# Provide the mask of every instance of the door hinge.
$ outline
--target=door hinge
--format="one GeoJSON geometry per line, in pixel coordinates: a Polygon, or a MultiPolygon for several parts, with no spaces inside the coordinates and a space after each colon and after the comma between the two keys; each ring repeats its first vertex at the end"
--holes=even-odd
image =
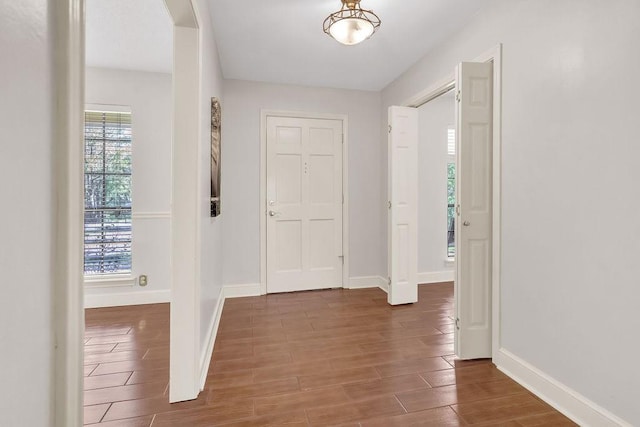
{"type": "Polygon", "coordinates": [[[391,279],[392,278],[388,277],[388,286],[391,286],[391,279]]]}
{"type": "Polygon", "coordinates": [[[388,201],[388,209],[390,210],[392,208],[392,204],[391,201],[388,201]]]}
{"type": "Polygon", "coordinates": [[[390,125],[388,125],[388,133],[391,133],[392,131],[392,126],[390,125]]]}
{"type": "Polygon", "coordinates": [[[455,96],[455,98],[457,102],[461,102],[461,94],[460,90],[457,90],[455,96]]]}
{"type": "Polygon", "coordinates": [[[455,323],[456,330],[460,330],[459,321],[461,320],[458,318],[456,318],[455,323]]]}
{"type": "Polygon", "coordinates": [[[341,258],[342,265],[344,265],[344,255],[340,255],[339,258],[341,258]]]}
{"type": "Polygon", "coordinates": [[[460,205],[458,205],[460,204],[456,205],[456,215],[459,216],[460,216],[460,205]]]}

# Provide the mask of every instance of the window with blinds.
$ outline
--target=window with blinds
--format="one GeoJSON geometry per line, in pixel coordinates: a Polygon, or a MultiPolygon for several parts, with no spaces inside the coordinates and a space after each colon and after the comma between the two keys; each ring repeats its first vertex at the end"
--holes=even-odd
{"type": "Polygon", "coordinates": [[[84,221],[84,272],[86,276],[130,273],[132,264],[131,247],[132,240],[131,179],[132,147],[131,113],[123,112],[85,111],[84,189],[85,210],[84,221]]]}
{"type": "Polygon", "coordinates": [[[455,257],[455,207],[456,185],[455,181],[456,175],[456,170],[455,151],[456,145],[455,128],[449,127],[447,131],[447,147],[448,151],[447,174],[447,257],[451,258],[455,257]]]}

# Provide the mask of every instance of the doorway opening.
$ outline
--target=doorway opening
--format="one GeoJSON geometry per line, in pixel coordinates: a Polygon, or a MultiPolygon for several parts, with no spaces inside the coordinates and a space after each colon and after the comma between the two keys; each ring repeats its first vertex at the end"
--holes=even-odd
{"type": "Polygon", "coordinates": [[[455,99],[455,92],[453,88],[444,94],[417,108],[419,125],[418,132],[418,256],[418,284],[431,283],[450,282],[454,281],[455,241],[456,162],[455,99]]]}
{"type": "Polygon", "coordinates": [[[116,420],[124,405],[120,396],[128,395],[137,399],[162,397],[169,386],[169,316],[171,300],[171,244],[173,65],[173,20],[162,0],[145,0],[124,6],[122,2],[87,0],[84,4],[86,21],[84,78],[85,86],[84,165],[84,291],[85,332],[84,353],[84,424],[91,424],[116,420]]]}
{"type": "MultiPolygon", "coordinates": [[[[83,143],[85,100],[85,0],[60,0],[55,6],[56,48],[56,84],[58,100],[57,121],[56,179],[60,188],[57,221],[55,316],[56,346],[55,366],[56,418],[56,425],[83,425],[83,355],[84,339],[83,218],[84,147],[83,143]]],[[[172,120],[184,126],[180,129],[174,126],[172,139],[182,141],[178,149],[173,151],[174,176],[170,185],[175,186],[177,154],[189,157],[187,161],[179,164],[187,171],[183,175],[194,181],[183,186],[195,192],[183,191],[176,193],[181,197],[193,197],[197,189],[198,166],[199,92],[200,75],[199,56],[199,33],[193,1],[173,0],[158,0],[160,7],[168,9],[175,35],[181,33],[174,41],[183,56],[180,69],[174,69],[174,93],[182,96],[175,96],[171,102],[174,116],[181,112],[187,116],[172,120]]],[[[189,263],[198,259],[187,255],[171,259],[171,290],[174,296],[171,301],[171,381],[169,395],[171,401],[195,399],[201,389],[196,368],[200,358],[197,342],[199,331],[199,292],[195,270],[189,263]],[[193,277],[182,274],[186,268],[193,277]],[[177,282],[174,278],[177,273],[180,278],[177,282]]],[[[186,238],[181,242],[191,248],[196,248],[197,228],[193,221],[185,221],[182,216],[197,216],[197,204],[187,203],[182,211],[163,214],[173,222],[171,231],[186,238]]],[[[180,254],[185,253],[174,237],[171,242],[171,251],[180,254]]],[[[135,264],[135,247],[131,255],[135,264]]],[[[173,197],[173,203],[182,202],[173,197]]],[[[136,111],[132,109],[131,114],[135,117],[136,111]]]]}
{"type": "MultiPolygon", "coordinates": [[[[461,63],[456,71],[402,104],[405,107],[390,107],[389,185],[390,191],[390,242],[389,246],[390,284],[399,286],[397,265],[411,266],[411,256],[417,258],[417,244],[407,245],[404,251],[394,250],[394,243],[403,235],[398,231],[394,237],[394,228],[416,229],[416,223],[396,224],[398,216],[394,214],[394,205],[411,206],[411,199],[395,200],[399,191],[394,192],[394,170],[398,169],[397,159],[402,157],[394,155],[393,137],[403,133],[402,129],[394,130],[393,113],[417,116],[416,109],[454,90],[457,114],[456,118],[455,207],[455,294],[456,352],[459,357],[467,359],[491,357],[499,350],[500,322],[500,171],[501,160],[500,129],[501,112],[500,90],[501,45],[468,63],[461,63]]],[[[412,297],[418,282],[417,278],[405,282],[406,295],[412,297]]],[[[406,180],[404,193],[418,192],[415,185],[416,177],[412,177],[406,180]]],[[[411,298],[392,301],[390,292],[390,304],[413,302],[411,298]]]]}

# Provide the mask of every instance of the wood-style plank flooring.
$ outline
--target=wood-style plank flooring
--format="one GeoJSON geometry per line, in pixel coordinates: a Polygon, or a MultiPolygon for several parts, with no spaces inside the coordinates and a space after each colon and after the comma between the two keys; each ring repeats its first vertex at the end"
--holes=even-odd
{"type": "Polygon", "coordinates": [[[497,370],[489,360],[462,362],[453,357],[452,284],[420,285],[419,303],[391,308],[386,302],[386,294],[379,289],[315,291],[226,300],[205,389],[197,400],[172,405],[168,403],[169,309],[168,304],[86,310],[85,373],[85,424],[131,427],[194,426],[381,426],[565,426],[576,425],[497,370]]]}

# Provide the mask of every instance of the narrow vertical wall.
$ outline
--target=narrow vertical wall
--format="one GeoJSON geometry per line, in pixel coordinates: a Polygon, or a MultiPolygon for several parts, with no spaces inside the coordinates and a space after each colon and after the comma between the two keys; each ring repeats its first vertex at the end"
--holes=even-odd
{"type": "MultiPolygon", "coordinates": [[[[226,107],[223,92],[223,81],[219,58],[207,2],[206,0],[198,0],[196,12],[200,29],[201,74],[200,79],[200,150],[199,158],[200,164],[198,206],[201,220],[200,229],[201,240],[200,245],[201,256],[200,279],[200,376],[206,375],[215,331],[214,324],[222,309],[221,305],[223,268],[222,258],[223,246],[223,227],[231,213],[225,206],[226,195],[222,192],[221,215],[214,218],[210,217],[211,131],[211,97],[216,97],[220,100],[222,112],[226,107]]],[[[225,156],[226,144],[231,143],[222,139],[221,144],[221,169],[233,167],[225,156]]]]}
{"type": "Polygon", "coordinates": [[[198,392],[196,380],[198,368],[199,338],[199,311],[196,307],[199,303],[199,263],[200,259],[199,236],[200,228],[198,210],[198,168],[199,156],[198,107],[194,101],[198,99],[199,89],[198,80],[199,56],[198,27],[175,26],[174,28],[174,91],[172,169],[171,242],[171,279],[172,289],[170,339],[170,401],[174,402],[194,399],[198,392]]]}
{"type": "Polygon", "coordinates": [[[174,129],[172,167],[172,248],[171,361],[171,385],[170,398],[172,402],[196,398],[206,378],[216,331],[216,323],[222,309],[221,218],[210,219],[210,150],[211,96],[221,97],[222,77],[206,0],[192,0],[188,3],[178,0],[165,0],[174,21],[174,129]]]}
{"type": "Polygon", "coordinates": [[[56,213],[53,167],[54,127],[53,34],[51,2],[43,0],[26,0],[18,2],[0,1],[0,55],[3,59],[0,83],[0,189],[3,207],[0,211],[0,279],[2,294],[0,301],[0,340],[2,347],[0,373],[0,416],[2,425],[52,426],[54,414],[53,376],[54,371],[53,302],[53,266],[54,228],[56,213]]]}

